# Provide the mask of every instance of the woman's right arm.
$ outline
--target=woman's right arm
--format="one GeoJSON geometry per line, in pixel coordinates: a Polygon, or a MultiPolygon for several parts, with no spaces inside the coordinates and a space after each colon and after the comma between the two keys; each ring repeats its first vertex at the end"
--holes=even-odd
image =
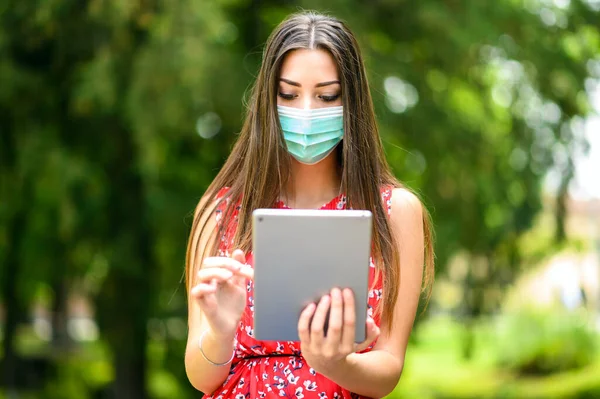
{"type": "Polygon", "coordinates": [[[245,305],[246,278],[251,278],[247,267],[243,266],[245,256],[242,251],[235,251],[232,258],[215,257],[203,259],[203,254],[210,254],[216,225],[216,221],[213,205],[202,215],[198,228],[191,232],[193,238],[190,251],[192,261],[188,283],[188,338],[185,357],[185,366],[188,379],[195,388],[209,395],[223,384],[229,373],[231,365],[229,361],[233,354],[235,333],[245,305]],[[228,363],[221,366],[210,363],[228,363]],[[202,232],[200,230],[206,221],[206,226],[202,232]],[[202,341],[202,354],[200,346],[201,337],[202,341]]]}

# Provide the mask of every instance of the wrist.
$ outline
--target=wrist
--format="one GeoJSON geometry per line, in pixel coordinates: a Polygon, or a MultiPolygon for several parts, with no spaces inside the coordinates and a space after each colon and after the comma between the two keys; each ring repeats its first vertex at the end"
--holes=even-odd
{"type": "Polygon", "coordinates": [[[225,366],[231,363],[235,355],[234,341],[234,337],[228,338],[221,338],[221,339],[210,336],[211,329],[205,329],[198,339],[198,346],[201,354],[205,361],[214,366],[225,366]],[[206,347],[211,349],[208,354],[205,351],[206,347]]]}
{"type": "Polygon", "coordinates": [[[214,331],[210,326],[204,332],[205,336],[205,340],[209,339],[211,343],[217,343],[232,342],[236,335],[237,329],[229,332],[224,332],[214,331]]]}
{"type": "Polygon", "coordinates": [[[352,353],[336,361],[325,364],[320,367],[320,370],[314,370],[319,373],[334,381],[335,381],[341,376],[346,375],[353,366],[356,360],[355,357],[358,354],[352,353]]]}

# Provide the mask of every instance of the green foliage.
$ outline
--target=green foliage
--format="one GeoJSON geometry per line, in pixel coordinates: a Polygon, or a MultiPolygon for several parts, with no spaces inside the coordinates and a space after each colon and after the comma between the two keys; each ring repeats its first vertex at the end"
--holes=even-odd
{"type": "MultiPolygon", "coordinates": [[[[446,260],[458,251],[489,260],[487,279],[509,282],[519,268],[522,234],[530,228],[541,205],[541,183],[548,168],[555,166],[568,181],[571,154],[581,146],[581,119],[590,111],[584,84],[587,77],[599,79],[590,65],[600,56],[600,14],[585,1],[572,0],[567,7],[540,1],[420,1],[392,0],[372,2],[349,0],[318,1],[160,0],[142,2],[57,0],[5,1],[0,4],[0,293],[4,306],[24,324],[26,311],[35,301],[59,312],[67,308],[66,296],[76,293],[91,299],[100,331],[100,342],[110,348],[111,367],[101,366],[111,383],[117,369],[137,356],[148,357],[149,391],[156,397],[194,397],[197,393],[187,384],[183,362],[184,336],[169,332],[162,348],[147,334],[147,321],[184,320],[187,315],[185,289],[181,283],[187,237],[193,208],[227,155],[243,120],[245,96],[260,63],[261,47],[275,24],[300,7],[330,12],[346,21],[357,37],[365,56],[381,133],[390,164],[400,179],[419,192],[433,214],[437,240],[438,273],[445,273],[446,260]]],[[[48,383],[49,395],[84,397],[94,384],[86,381],[80,370],[94,370],[94,361],[70,364],[67,360],[64,373],[48,383]]]]}
{"type": "MultiPolygon", "coordinates": [[[[461,355],[463,327],[460,321],[440,317],[436,317],[426,321],[420,326],[414,340],[408,348],[402,379],[393,393],[387,397],[391,399],[428,398],[458,399],[495,398],[533,399],[538,398],[558,399],[563,398],[596,398],[600,392],[600,381],[597,377],[600,372],[600,359],[595,355],[591,364],[580,368],[544,375],[522,375],[499,365],[497,360],[510,343],[508,339],[502,346],[496,345],[503,331],[499,326],[510,324],[513,318],[505,320],[503,315],[497,319],[483,318],[475,323],[474,333],[477,351],[475,356],[467,361],[461,355]]],[[[600,344],[600,336],[595,334],[596,345],[600,344]]],[[[526,333],[524,324],[519,333],[526,333]]],[[[556,320],[561,321],[557,315],[556,320]]]]}
{"type": "Polygon", "coordinates": [[[498,361],[501,366],[520,374],[529,375],[544,375],[584,367],[590,364],[596,359],[597,351],[597,337],[591,327],[591,320],[578,313],[568,313],[559,310],[543,311],[525,310],[506,316],[499,328],[499,339],[497,345],[498,361]]]}

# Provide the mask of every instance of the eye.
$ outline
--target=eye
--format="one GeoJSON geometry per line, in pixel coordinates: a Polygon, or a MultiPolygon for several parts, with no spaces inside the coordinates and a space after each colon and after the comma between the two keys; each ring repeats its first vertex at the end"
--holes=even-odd
{"type": "Polygon", "coordinates": [[[319,96],[323,101],[328,102],[332,102],[337,100],[340,96],[339,94],[338,94],[330,96],[324,95],[319,96]]]}
{"type": "Polygon", "coordinates": [[[288,94],[279,92],[278,96],[285,100],[293,100],[296,96],[292,94],[288,94]]]}

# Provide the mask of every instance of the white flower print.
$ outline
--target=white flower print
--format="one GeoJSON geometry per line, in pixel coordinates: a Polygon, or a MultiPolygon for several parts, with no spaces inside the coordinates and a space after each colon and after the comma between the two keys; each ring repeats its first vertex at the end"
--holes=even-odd
{"type": "Polygon", "coordinates": [[[294,370],[297,370],[302,368],[303,366],[302,360],[296,357],[292,357],[291,361],[290,359],[290,364],[294,370]]]}
{"type": "Polygon", "coordinates": [[[246,326],[245,328],[246,332],[250,337],[254,337],[253,332],[253,330],[251,326],[246,326]]]}
{"type": "Polygon", "coordinates": [[[314,381],[306,380],[305,380],[303,384],[305,387],[307,391],[315,391],[317,387],[316,383],[314,381]]]}
{"type": "MultiPolygon", "coordinates": [[[[248,293],[244,311],[236,332],[236,337],[240,342],[235,343],[236,361],[242,360],[237,367],[233,367],[228,384],[223,384],[223,388],[227,387],[229,392],[225,394],[224,389],[215,394],[214,399],[245,399],[279,397],[287,399],[343,399],[343,391],[335,385],[320,381],[321,376],[303,359],[299,343],[294,341],[270,342],[266,343],[255,341],[252,321],[255,309],[254,286],[253,281],[247,281],[246,289],[248,293]],[[337,387],[338,392],[334,393],[337,387]]],[[[225,219],[224,214],[219,215],[221,228],[219,235],[223,234],[223,239],[219,244],[218,250],[224,256],[233,250],[231,244],[237,223],[237,219],[230,229],[222,227],[225,219]]],[[[369,315],[374,315],[377,303],[383,301],[381,280],[374,285],[370,285],[368,293],[369,315]]],[[[342,193],[336,200],[329,204],[328,208],[339,209],[350,209],[348,198],[342,193]]],[[[383,210],[389,204],[390,194],[389,189],[382,197],[383,210]]],[[[374,284],[375,269],[369,269],[370,284],[374,284]]],[[[378,268],[374,258],[369,257],[369,267],[378,268]]],[[[251,253],[248,259],[251,267],[251,253]]]]}
{"type": "Polygon", "coordinates": [[[382,290],[380,289],[374,289],[369,291],[369,298],[375,298],[378,300],[380,300],[382,295],[382,290]]]}
{"type": "Polygon", "coordinates": [[[287,377],[288,382],[291,384],[297,384],[298,380],[299,380],[299,376],[294,377],[294,375],[290,373],[287,377]]]}

